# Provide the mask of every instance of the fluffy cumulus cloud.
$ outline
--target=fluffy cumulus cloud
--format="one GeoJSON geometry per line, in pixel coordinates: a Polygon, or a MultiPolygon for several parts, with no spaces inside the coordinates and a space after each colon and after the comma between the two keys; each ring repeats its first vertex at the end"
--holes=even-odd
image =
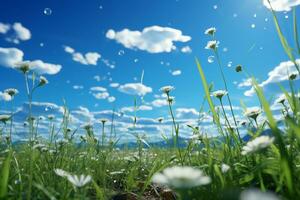
{"type": "MultiPolygon", "coordinates": [[[[144,111],[149,111],[154,109],[150,106],[146,105],[142,105],[138,107],[137,106],[137,110],[144,111]]],[[[135,107],[131,106],[132,107],[125,107],[121,108],[121,112],[134,112],[136,110],[135,107]]]]}
{"type": "Polygon", "coordinates": [[[167,106],[168,104],[167,100],[165,99],[156,99],[151,102],[151,103],[154,107],[158,107],[167,106]]]}
{"type": "Polygon", "coordinates": [[[199,117],[199,112],[197,111],[193,108],[180,108],[176,109],[176,117],[179,118],[186,118],[191,119],[199,117]]]}
{"type": "Polygon", "coordinates": [[[181,70],[174,70],[176,71],[172,71],[171,73],[173,76],[177,76],[181,75],[182,71],[181,73],[181,70]]]}
{"type": "Polygon", "coordinates": [[[6,34],[10,29],[10,25],[9,24],[5,24],[0,22],[0,33],[2,34],[6,34]]]}
{"type": "Polygon", "coordinates": [[[118,86],[120,87],[117,89],[121,92],[132,95],[144,96],[145,95],[152,92],[152,88],[145,85],[141,83],[127,83],[123,85],[118,86]]]}
{"type": "Polygon", "coordinates": [[[106,88],[99,86],[94,86],[96,87],[91,87],[90,89],[90,93],[97,99],[102,100],[106,99],[110,103],[115,101],[117,99],[113,96],[110,96],[110,95],[106,88]]]}
{"type": "Polygon", "coordinates": [[[74,51],[76,50],[69,46],[64,46],[64,48],[65,52],[70,54],[72,55],[72,59],[76,62],[78,62],[84,65],[97,65],[98,60],[102,57],[101,56],[99,53],[95,52],[89,52],[84,55],[82,53],[74,51]]]}
{"type": "Polygon", "coordinates": [[[181,52],[184,53],[191,53],[192,52],[192,48],[191,50],[190,46],[185,46],[181,48],[181,52]]]}
{"type": "Polygon", "coordinates": [[[1,48],[0,46],[0,66],[11,68],[15,68],[19,63],[24,62],[28,63],[29,64],[32,71],[34,71],[39,74],[47,74],[51,75],[56,74],[60,71],[62,66],[57,64],[45,63],[45,62],[41,60],[27,61],[23,61],[23,59],[24,53],[20,50],[16,48],[1,48]]]}
{"type": "Polygon", "coordinates": [[[300,0],[270,0],[271,6],[270,5],[268,1],[268,0],[263,0],[265,1],[263,2],[265,6],[269,9],[271,9],[271,7],[275,11],[289,11],[295,6],[300,5],[300,0]]]}
{"type": "Polygon", "coordinates": [[[24,53],[20,50],[16,48],[1,48],[0,46],[0,65],[6,67],[13,67],[17,65],[15,64],[22,62],[23,60],[24,53]]]}
{"type": "Polygon", "coordinates": [[[31,39],[31,34],[30,30],[23,26],[21,23],[17,22],[11,25],[12,24],[5,24],[0,22],[0,34],[4,34],[5,36],[6,41],[18,44],[21,42],[19,41],[25,41],[31,39]]]}
{"type": "MultiPolygon", "coordinates": [[[[263,88],[273,83],[276,83],[286,81],[288,80],[290,75],[293,74],[298,74],[297,70],[293,62],[289,61],[285,61],[287,62],[282,62],[271,71],[268,73],[268,77],[266,80],[259,84],[259,86],[263,88]]],[[[246,91],[245,91],[244,95],[247,96],[253,96],[255,93],[255,91],[253,87],[250,87],[252,88],[246,91]]],[[[296,62],[299,66],[300,64],[300,59],[297,59],[296,62]]]]}
{"type": "Polygon", "coordinates": [[[125,29],[118,32],[111,29],[107,31],[106,36],[108,39],[115,40],[127,48],[132,49],[137,49],[146,51],[150,53],[155,53],[170,52],[176,49],[174,42],[187,42],[191,40],[190,36],[183,35],[181,31],[177,29],[166,27],[154,26],[146,27],[141,31],[125,29]]]}

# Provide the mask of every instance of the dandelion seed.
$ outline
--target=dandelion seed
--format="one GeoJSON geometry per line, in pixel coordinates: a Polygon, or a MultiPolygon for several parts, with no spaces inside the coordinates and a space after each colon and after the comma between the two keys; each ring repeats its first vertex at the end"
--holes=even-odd
{"type": "Polygon", "coordinates": [[[211,41],[208,41],[207,45],[206,45],[205,49],[209,49],[216,50],[218,47],[220,42],[215,40],[211,41]]]}
{"type": "Polygon", "coordinates": [[[40,81],[38,85],[40,87],[45,85],[49,83],[47,79],[43,76],[40,76],[40,81]]]}
{"type": "Polygon", "coordinates": [[[221,100],[223,96],[227,95],[229,93],[227,91],[223,90],[218,90],[214,92],[213,92],[211,96],[213,96],[221,100]]]}
{"type": "Polygon", "coordinates": [[[266,148],[271,145],[274,141],[274,139],[273,137],[265,136],[260,136],[249,142],[242,148],[242,153],[240,154],[245,155],[250,154],[266,148]]]}
{"type": "Polygon", "coordinates": [[[176,89],[172,86],[163,86],[165,87],[161,87],[160,90],[162,92],[166,94],[169,94],[172,90],[176,89]]]}
{"type": "Polygon", "coordinates": [[[4,93],[6,93],[12,97],[13,97],[17,94],[19,93],[17,89],[11,88],[4,90],[4,93]]]}
{"type": "Polygon", "coordinates": [[[198,186],[205,185],[209,184],[211,182],[211,178],[207,176],[205,176],[201,170],[186,166],[182,167],[176,166],[174,167],[168,168],[162,171],[164,172],[160,173],[155,173],[152,179],[152,182],[162,185],[165,185],[174,188],[190,188],[198,186]]]}
{"type": "Polygon", "coordinates": [[[206,35],[210,35],[213,36],[216,32],[216,28],[214,27],[210,27],[212,28],[208,28],[205,32],[206,35]]]}
{"type": "Polygon", "coordinates": [[[58,169],[54,169],[55,174],[62,177],[67,177],[69,174],[70,173],[65,171],[65,170],[57,168],[58,169]]]}
{"type": "Polygon", "coordinates": [[[91,176],[87,175],[88,176],[82,175],[79,176],[75,175],[70,175],[70,173],[67,177],[68,181],[72,183],[74,185],[72,186],[78,187],[82,187],[89,183],[92,179],[91,176]]]}

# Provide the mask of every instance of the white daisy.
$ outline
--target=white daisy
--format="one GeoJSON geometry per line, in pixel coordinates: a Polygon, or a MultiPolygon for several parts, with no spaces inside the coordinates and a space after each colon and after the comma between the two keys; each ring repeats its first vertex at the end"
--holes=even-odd
{"type": "Polygon", "coordinates": [[[13,88],[10,88],[5,90],[3,91],[12,97],[19,93],[17,89],[13,88]]]}
{"type": "Polygon", "coordinates": [[[66,177],[70,174],[62,169],[56,168],[58,169],[54,169],[55,174],[62,177],[66,177]]]}
{"type": "Polygon", "coordinates": [[[223,99],[221,98],[229,93],[225,90],[218,90],[214,92],[210,95],[213,96],[219,99],[223,99]]]}
{"type": "Polygon", "coordinates": [[[173,86],[163,86],[165,87],[161,87],[160,90],[162,92],[167,94],[171,91],[175,89],[173,86]]]}
{"type": "Polygon", "coordinates": [[[274,137],[264,136],[260,136],[247,143],[242,149],[242,155],[245,155],[253,153],[268,147],[269,146],[274,142],[274,137]]]}
{"type": "Polygon", "coordinates": [[[152,182],[162,185],[165,185],[174,188],[189,188],[198,186],[202,185],[206,185],[210,183],[211,182],[211,178],[207,176],[205,176],[201,170],[193,168],[194,167],[185,166],[183,167],[178,166],[167,168],[161,173],[155,173],[152,179],[152,182]]]}
{"type": "Polygon", "coordinates": [[[40,76],[40,79],[39,86],[42,86],[48,84],[49,82],[44,76],[40,76]]]}
{"type": "Polygon", "coordinates": [[[10,117],[12,116],[8,115],[2,114],[4,115],[0,115],[0,121],[4,123],[6,123],[9,119],[10,121],[10,117]]]}
{"type": "Polygon", "coordinates": [[[218,47],[220,42],[215,40],[211,41],[208,41],[207,45],[206,45],[205,49],[209,49],[216,50],[218,47]]]}
{"type": "Polygon", "coordinates": [[[89,183],[92,179],[91,176],[87,175],[88,176],[82,175],[79,176],[75,175],[70,175],[70,173],[67,177],[68,181],[72,183],[74,185],[72,186],[78,187],[82,187],[89,183]]]}
{"type": "Polygon", "coordinates": [[[250,189],[243,191],[240,196],[240,200],[279,200],[279,198],[274,194],[270,192],[263,192],[257,189],[250,189]]]}
{"type": "Polygon", "coordinates": [[[216,28],[214,27],[210,27],[212,28],[208,28],[205,32],[206,35],[214,35],[216,32],[216,28]]]}
{"type": "Polygon", "coordinates": [[[258,115],[262,113],[262,110],[261,109],[257,107],[252,107],[254,108],[248,108],[244,113],[245,116],[249,118],[251,118],[255,120],[257,120],[255,119],[259,116],[258,115]]]}

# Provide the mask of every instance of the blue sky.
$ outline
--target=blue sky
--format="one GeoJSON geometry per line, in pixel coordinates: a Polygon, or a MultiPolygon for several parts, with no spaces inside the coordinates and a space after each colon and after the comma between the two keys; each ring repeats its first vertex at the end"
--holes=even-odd
{"type": "MultiPolygon", "coordinates": [[[[235,73],[235,66],[241,64],[263,84],[265,80],[264,89],[268,96],[279,95],[276,83],[283,81],[272,77],[268,77],[268,73],[284,62],[288,61],[279,41],[274,25],[270,10],[265,7],[261,0],[142,0],[106,0],[72,1],[44,0],[38,2],[34,0],[2,0],[0,11],[0,25],[9,29],[0,31],[0,65],[0,91],[13,87],[18,89],[20,93],[14,99],[14,108],[22,110],[26,101],[24,78],[11,66],[5,66],[7,59],[18,60],[18,56],[8,57],[7,49],[16,48],[24,53],[23,60],[40,60],[44,63],[50,63],[60,67],[57,73],[49,75],[49,69],[42,71],[50,83],[34,95],[34,101],[44,105],[49,102],[61,107],[64,99],[71,110],[85,112],[86,115],[94,115],[92,119],[79,120],[80,124],[96,120],[95,113],[114,109],[120,111],[126,107],[133,106],[134,98],[138,97],[140,105],[144,105],[147,110],[138,112],[138,117],[148,119],[154,119],[161,116],[168,118],[168,111],[166,106],[157,107],[153,102],[158,99],[164,99],[160,95],[159,88],[166,85],[172,85],[176,88],[171,94],[176,97],[175,109],[193,115],[200,105],[204,95],[198,71],[194,61],[197,56],[202,64],[208,80],[214,82],[215,90],[224,89],[216,61],[212,63],[208,63],[208,57],[214,53],[203,48],[211,38],[203,33],[209,27],[217,27],[216,39],[220,41],[219,50],[231,97],[235,106],[240,106],[241,99],[249,106],[257,105],[257,99],[244,93],[252,87],[238,87],[245,78],[243,74],[235,73]],[[144,97],[144,102],[135,94],[142,91],[135,89],[133,95],[129,87],[140,82],[141,76],[144,71],[143,85],[149,90],[144,97]],[[138,39],[135,34],[141,34],[147,27],[151,29],[150,34],[138,39]],[[14,28],[16,23],[20,23],[30,34],[22,29],[14,28]],[[107,34],[109,30],[121,37],[111,37],[107,34]],[[91,91],[91,87],[101,87],[100,91],[91,91]],[[166,34],[159,35],[158,30],[164,29],[166,34]],[[181,52],[184,47],[189,52],[181,52]],[[115,83],[115,87],[111,87],[110,83],[115,83]],[[125,34],[126,28],[131,33],[125,34]],[[154,44],[159,39],[162,43],[154,44]],[[176,31],[176,39],[172,38],[176,31]],[[51,13],[44,14],[48,9],[51,13]],[[90,58],[84,57],[90,53],[90,58]],[[175,77],[172,72],[179,74],[175,77]]],[[[294,45],[292,31],[292,12],[287,12],[290,7],[281,7],[277,0],[273,0],[284,33],[292,45],[294,45]]],[[[0,101],[0,110],[4,112],[10,109],[10,102],[0,101]]],[[[132,116],[132,112],[125,112],[128,117],[132,116]]],[[[48,112],[39,114],[47,116],[48,112]]]]}

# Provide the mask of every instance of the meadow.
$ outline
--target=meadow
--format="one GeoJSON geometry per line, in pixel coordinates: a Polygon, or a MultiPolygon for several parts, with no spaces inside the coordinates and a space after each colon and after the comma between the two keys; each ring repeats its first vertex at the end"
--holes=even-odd
{"type": "MultiPolygon", "coordinates": [[[[174,114],[172,93],[174,86],[166,86],[161,88],[161,92],[165,95],[172,124],[171,139],[163,135],[162,140],[169,144],[167,148],[151,146],[144,138],[136,134],[136,145],[132,147],[124,146],[118,148],[118,138],[112,137],[113,133],[106,132],[105,127],[110,119],[98,119],[102,127],[101,138],[97,137],[92,124],[84,125],[85,134],[77,138],[77,132],[70,128],[70,111],[64,106],[64,115],[59,127],[54,127],[53,116],[47,116],[45,120],[49,121],[48,138],[40,138],[38,130],[40,117],[32,115],[31,108],[35,93],[40,92],[46,84],[50,84],[44,76],[38,77],[31,70],[31,66],[26,62],[18,64],[18,69],[24,76],[29,108],[27,119],[24,123],[24,127],[27,131],[26,141],[13,143],[11,139],[14,132],[12,131],[14,112],[0,115],[0,199],[101,199],[129,200],[142,199],[163,199],[167,200],[178,199],[186,200],[197,199],[224,199],[232,200],[237,199],[246,200],[263,199],[267,200],[288,199],[299,199],[300,192],[300,87],[296,83],[300,73],[299,64],[296,59],[300,53],[297,25],[296,10],[294,10],[294,25],[293,30],[296,47],[291,47],[282,32],[275,12],[273,12],[274,22],[283,50],[298,72],[289,74],[289,88],[278,85],[283,94],[276,102],[281,108],[281,116],[279,121],[274,116],[270,107],[275,99],[268,99],[254,77],[247,73],[247,67],[240,65],[236,66],[235,72],[252,80],[252,84],[260,103],[256,109],[249,109],[241,102],[244,113],[244,121],[237,120],[234,114],[223,66],[219,55],[216,28],[209,28],[205,32],[209,40],[205,49],[213,52],[217,60],[221,77],[224,84],[224,90],[216,90],[212,84],[213,80],[207,80],[205,74],[205,68],[196,57],[195,65],[198,69],[202,84],[198,86],[205,90],[204,103],[210,107],[206,112],[211,116],[218,133],[216,137],[204,134],[198,126],[189,126],[193,136],[182,145],[181,130],[174,114]],[[241,130],[247,131],[247,138],[241,136],[241,130]],[[225,111],[224,104],[230,107],[229,112],[225,111]],[[264,120],[256,120],[263,115],[264,120]]],[[[12,88],[3,92],[12,100],[19,92],[12,88]]],[[[137,116],[132,119],[132,131],[136,132],[137,116]]],[[[201,115],[198,123],[201,127],[201,115]]]]}

